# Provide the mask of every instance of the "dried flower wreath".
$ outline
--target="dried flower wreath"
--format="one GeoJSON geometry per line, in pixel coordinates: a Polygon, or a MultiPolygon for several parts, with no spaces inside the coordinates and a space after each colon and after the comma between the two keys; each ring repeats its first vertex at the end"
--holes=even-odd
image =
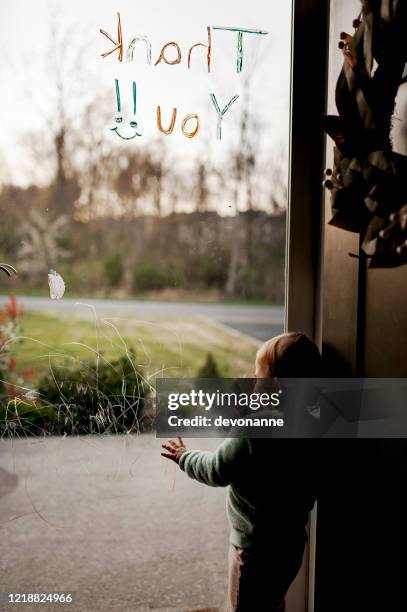
{"type": "Polygon", "coordinates": [[[332,225],[361,235],[361,249],[370,259],[370,267],[396,267],[407,263],[407,157],[392,150],[391,131],[395,100],[399,87],[406,82],[407,38],[407,3],[403,0],[362,0],[362,9],[358,18],[353,21],[354,35],[341,32],[339,46],[344,56],[344,63],[336,86],[335,99],[339,116],[327,116],[324,120],[324,130],[335,140],[333,169],[326,169],[324,184],[331,193],[332,225]]]}

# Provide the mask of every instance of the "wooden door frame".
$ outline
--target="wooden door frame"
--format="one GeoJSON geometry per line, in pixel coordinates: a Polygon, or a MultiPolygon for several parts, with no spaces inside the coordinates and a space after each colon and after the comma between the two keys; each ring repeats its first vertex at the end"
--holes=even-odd
{"type": "Polygon", "coordinates": [[[290,123],[289,172],[289,188],[286,243],[286,266],[285,331],[302,331],[321,344],[321,255],[323,247],[323,212],[322,179],[325,157],[325,138],[320,121],[326,111],[329,25],[329,1],[313,0],[292,0],[290,123]]]}
{"type": "MultiPolygon", "coordinates": [[[[326,113],[327,101],[329,24],[330,0],[292,0],[290,118],[289,167],[289,182],[286,243],[286,266],[285,331],[300,331],[307,334],[322,350],[322,292],[324,217],[324,202],[322,182],[326,151],[326,139],[322,129],[321,119],[326,113]]],[[[317,511],[315,506],[310,519],[310,534],[306,562],[308,591],[306,605],[308,612],[314,612],[316,534],[317,511]]]]}

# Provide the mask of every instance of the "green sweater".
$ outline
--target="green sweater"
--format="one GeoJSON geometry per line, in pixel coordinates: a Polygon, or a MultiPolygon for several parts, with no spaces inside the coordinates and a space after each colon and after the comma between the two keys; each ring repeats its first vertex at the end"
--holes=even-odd
{"type": "Polygon", "coordinates": [[[312,441],[267,439],[227,438],[215,452],[194,450],[187,451],[180,457],[179,466],[190,477],[209,486],[222,487],[229,486],[227,497],[227,513],[231,528],[230,542],[236,546],[246,548],[258,542],[282,542],[305,537],[305,527],[308,521],[308,516],[316,497],[316,484],[312,476],[315,464],[312,457],[313,445],[308,443],[308,450],[303,443],[312,441]],[[302,448],[308,456],[303,456],[302,448]]]}

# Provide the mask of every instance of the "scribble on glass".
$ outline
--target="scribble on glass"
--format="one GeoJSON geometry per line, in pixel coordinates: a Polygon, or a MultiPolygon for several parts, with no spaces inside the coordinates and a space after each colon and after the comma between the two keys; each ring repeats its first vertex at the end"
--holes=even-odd
{"type": "Polygon", "coordinates": [[[50,290],[50,295],[51,299],[61,299],[65,292],[65,283],[61,275],[54,270],[50,269],[48,275],[48,282],[50,290]]]}
{"type": "MultiPolygon", "coordinates": [[[[259,29],[244,28],[225,26],[212,26],[213,30],[232,32],[237,33],[237,49],[236,64],[237,72],[241,73],[243,69],[243,34],[269,35],[267,31],[259,29]]],[[[174,41],[170,41],[163,46],[157,59],[154,63],[154,67],[163,62],[168,65],[176,65],[181,63],[182,53],[179,44],[174,41]],[[176,52],[176,57],[173,59],[168,59],[165,54],[167,49],[172,47],[176,52]]],[[[120,13],[117,13],[118,18],[116,39],[103,29],[99,30],[102,35],[106,37],[114,46],[106,52],[101,53],[101,57],[105,58],[117,51],[118,55],[117,58],[119,62],[123,62],[123,58],[124,46],[120,13]]],[[[147,60],[147,64],[151,65],[151,43],[147,36],[136,34],[130,41],[127,47],[126,56],[126,61],[129,62],[133,61],[134,55],[134,48],[137,42],[141,41],[145,43],[147,60]]],[[[189,49],[187,57],[188,70],[191,66],[191,54],[193,49],[199,47],[207,48],[207,68],[209,73],[211,69],[211,55],[212,41],[211,26],[207,25],[207,33],[208,43],[195,43],[189,49]]]]}
{"type": "Polygon", "coordinates": [[[146,53],[147,64],[151,66],[151,43],[148,38],[144,35],[136,35],[130,42],[127,49],[126,56],[127,62],[133,61],[134,51],[135,46],[137,42],[141,41],[145,43],[146,53]]]}
{"type": "Polygon", "coordinates": [[[217,26],[213,26],[213,30],[221,30],[226,31],[237,32],[237,73],[242,72],[243,66],[243,33],[251,34],[264,35],[268,35],[268,32],[263,30],[232,27],[217,26]]]}
{"type": "Polygon", "coordinates": [[[161,107],[160,104],[157,108],[157,126],[158,130],[166,135],[168,135],[172,134],[175,125],[177,114],[177,108],[172,108],[171,120],[168,128],[164,128],[162,124],[162,120],[161,107]]]}
{"type": "Polygon", "coordinates": [[[208,25],[207,28],[208,45],[201,43],[197,43],[191,46],[188,53],[188,69],[190,69],[191,65],[191,54],[193,49],[198,47],[202,47],[207,48],[207,62],[208,74],[211,70],[211,49],[212,45],[211,38],[211,29],[208,25]]]}
{"type": "Polygon", "coordinates": [[[222,140],[222,121],[223,117],[234,103],[238,99],[239,95],[234,95],[225,107],[221,110],[217,100],[215,94],[211,93],[210,96],[218,116],[217,129],[217,140],[222,140]]]}
{"type": "Polygon", "coordinates": [[[104,30],[100,29],[100,33],[106,37],[115,46],[110,50],[100,55],[104,58],[117,50],[118,52],[118,61],[121,62],[123,61],[123,49],[122,32],[121,19],[119,11],[117,14],[118,18],[117,38],[117,42],[104,30]]]}
{"type": "Polygon", "coordinates": [[[185,116],[182,122],[182,133],[188,138],[194,138],[198,132],[200,127],[199,115],[195,114],[190,114],[185,116]],[[188,122],[188,121],[193,120],[195,121],[195,128],[190,131],[188,131],[186,127],[188,122]]]}
{"type": "MultiPolygon", "coordinates": [[[[118,137],[124,140],[131,140],[138,136],[143,135],[137,131],[138,124],[134,117],[129,123],[130,127],[135,130],[133,135],[129,136],[125,136],[120,133],[118,126],[109,129],[116,133],[118,137]]],[[[123,123],[123,118],[121,110],[121,105],[120,88],[118,79],[115,79],[115,86],[117,109],[117,115],[115,119],[115,123],[119,124],[123,123]]],[[[137,88],[136,83],[134,80],[132,85],[133,101],[133,115],[136,116],[137,108],[137,88]]]]}
{"type": "Polygon", "coordinates": [[[17,271],[12,265],[4,263],[0,263],[0,270],[1,270],[6,273],[10,278],[12,274],[13,273],[17,275],[17,271]]]}
{"type": "Polygon", "coordinates": [[[180,63],[182,56],[180,48],[178,44],[174,41],[170,41],[163,46],[161,50],[160,54],[157,60],[154,65],[157,66],[162,60],[168,65],[176,65],[180,63]],[[165,55],[165,50],[170,47],[176,48],[177,57],[171,60],[167,59],[165,55]]]}

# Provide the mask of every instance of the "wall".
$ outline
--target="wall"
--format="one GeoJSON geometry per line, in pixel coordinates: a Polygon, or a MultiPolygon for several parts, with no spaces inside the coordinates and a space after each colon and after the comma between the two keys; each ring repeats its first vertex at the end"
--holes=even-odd
{"type": "MultiPolygon", "coordinates": [[[[405,522],[407,503],[405,490],[407,454],[404,440],[356,439],[321,440],[321,459],[325,472],[321,496],[318,502],[315,601],[315,612],[327,612],[361,610],[396,610],[407,609],[406,593],[403,585],[405,566],[403,559],[407,545],[405,522]]],[[[359,236],[327,225],[330,215],[329,202],[325,203],[325,226],[322,237],[323,247],[323,275],[321,333],[324,359],[334,374],[373,377],[407,377],[407,266],[396,269],[378,270],[367,269],[365,261],[348,255],[358,255],[359,236]]],[[[328,113],[337,114],[334,103],[334,88],[342,63],[342,57],[337,45],[341,30],[351,32],[351,22],[358,14],[361,4],[356,0],[331,0],[328,88],[328,113]]],[[[332,142],[327,142],[326,168],[332,166],[332,142]]],[[[400,147],[406,142],[404,133],[398,141],[400,147]]]]}
{"type": "MultiPolygon", "coordinates": [[[[348,254],[358,255],[359,236],[331,226],[326,223],[324,230],[322,343],[325,359],[332,363],[334,371],[369,377],[407,377],[407,266],[393,269],[369,269],[365,263],[348,254]]],[[[361,3],[357,0],[331,0],[330,33],[330,50],[328,76],[328,114],[337,114],[334,98],[336,81],[342,65],[342,55],[336,45],[341,31],[352,32],[351,22],[358,14],[361,3]]],[[[405,122],[397,121],[394,136],[394,147],[398,152],[406,154],[406,131],[405,122]]],[[[399,100],[397,111],[399,118],[406,115],[406,84],[399,100]]],[[[326,167],[332,167],[332,141],[328,140],[327,146],[326,167]]],[[[328,195],[325,204],[325,218],[327,223],[331,214],[328,195]]]]}

